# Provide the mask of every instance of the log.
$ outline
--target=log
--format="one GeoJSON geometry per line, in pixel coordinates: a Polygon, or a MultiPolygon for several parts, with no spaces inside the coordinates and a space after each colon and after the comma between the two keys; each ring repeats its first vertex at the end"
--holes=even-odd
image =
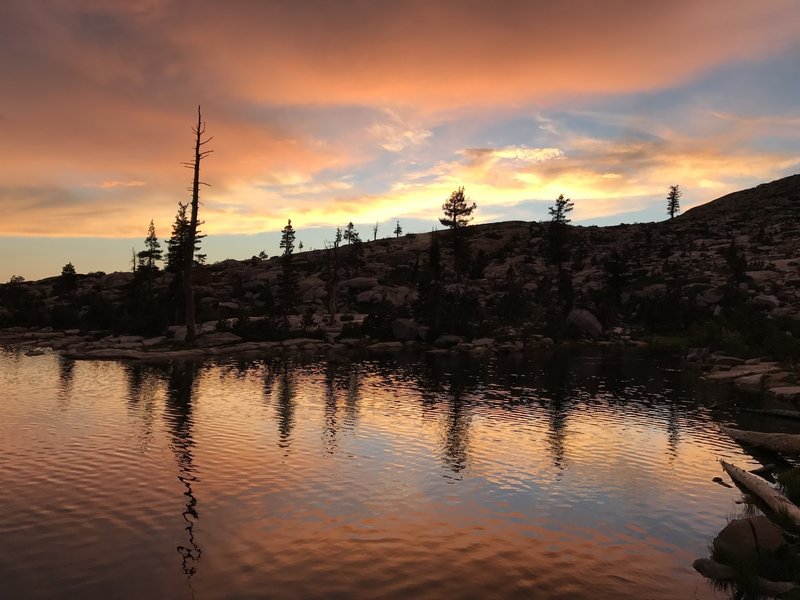
{"type": "MultiPolygon", "coordinates": [[[[726,565],[717,562],[711,559],[697,559],[692,564],[693,568],[699,573],[705,577],[710,579],[728,581],[735,583],[736,577],[736,573],[734,569],[726,565]]],[[[763,594],[768,596],[777,597],[797,589],[797,585],[791,582],[777,582],[758,577],[758,590],[763,594]]]]}
{"type": "Polygon", "coordinates": [[[721,460],[720,462],[723,468],[735,482],[760,499],[774,512],[787,518],[796,528],[800,529],[800,509],[779,491],[773,488],[763,479],[727,462],[721,460]]]}
{"type": "Polygon", "coordinates": [[[719,428],[736,441],[743,444],[764,448],[782,454],[795,456],[800,454],[800,435],[796,434],[776,433],[767,433],[741,430],[722,426],[719,428]]]}
{"type": "Polygon", "coordinates": [[[800,411],[785,409],[768,409],[744,408],[745,411],[769,416],[793,419],[800,419],[800,411]]]}

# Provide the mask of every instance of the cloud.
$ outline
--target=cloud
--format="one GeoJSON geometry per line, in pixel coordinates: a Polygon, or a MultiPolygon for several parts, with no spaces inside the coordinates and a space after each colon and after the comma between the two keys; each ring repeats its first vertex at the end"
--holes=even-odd
{"type": "Polygon", "coordinates": [[[370,137],[376,139],[381,148],[389,152],[398,153],[410,147],[420,145],[433,135],[431,131],[420,127],[413,126],[395,110],[384,108],[382,112],[383,119],[368,127],[367,132],[370,137]]]}
{"type": "Polygon", "coordinates": [[[111,180],[96,184],[85,184],[89,187],[94,187],[102,189],[110,189],[120,187],[143,187],[147,185],[146,182],[138,180],[131,180],[125,181],[111,180]]]}
{"type": "Polygon", "coordinates": [[[186,201],[189,175],[179,164],[192,156],[190,128],[197,103],[202,104],[215,152],[203,165],[202,178],[213,185],[202,196],[207,233],[246,233],[279,228],[292,213],[315,225],[407,215],[433,217],[448,194],[463,183],[488,216],[527,201],[546,202],[561,193],[592,200],[575,209],[589,215],[630,210],[637,198],[661,195],[663,186],[679,181],[688,195],[721,192],[750,179],[765,179],[797,165],[796,107],[781,114],[762,114],[758,104],[709,107],[700,91],[686,101],[685,86],[721,69],[731,69],[733,81],[741,64],[763,72],[760,61],[797,51],[800,14],[788,0],[759,3],[727,0],[648,2],[570,0],[565,2],[464,0],[376,2],[266,2],[197,0],[190,11],[178,0],[109,3],[98,0],[40,3],[11,0],[0,4],[0,78],[4,89],[0,135],[1,234],[64,235],[65,222],[74,235],[139,235],[153,216],[160,231],[168,230],[178,201],[186,201]]]}

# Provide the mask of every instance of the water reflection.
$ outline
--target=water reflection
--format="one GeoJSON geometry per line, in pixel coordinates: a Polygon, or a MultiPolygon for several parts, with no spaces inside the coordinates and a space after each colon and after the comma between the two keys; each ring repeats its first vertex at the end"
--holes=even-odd
{"type": "Polygon", "coordinates": [[[291,437],[295,422],[295,398],[296,391],[295,372],[288,360],[281,363],[278,384],[278,394],[276,406],[276,419],[278,423],[279,440],[278,446],[284,450],[284,456],[287,456],[291,445],[291,437]]]}
{"type": "Polygon", "coordinates": [[[337,440],[338,418],[338,401],[336,377],[337,366],[336,363],[331,362],[326,364],[324,382],[325,391],[324,420],[322,434],[323,442],[326,454],[331,455],[335,454],[338,448],[337,440]]]}
{"type": "Polygon", "coordinates": [[[74,377],[75,365],[75,361],[62,355],[58,355],[59,385],[58,396],[62,409],[66,408],[72,392],[74,377]]]}
{"type": "MultiPolygon", "coordinates": [[[[598,597],[633,598],[710,597],[686,567],[706,549],[706,532],[714,530],[733,500],[731,491],[711,483],[719,454],[741,458],[739,449],[719,437],[709,410],[698,406],[678,377],[652,367],[599,357],[539,357],[523,363],[502,357],[485,360],[396,359],[346,364],[287,361],[223,362],[199,367],[191,363],[157,366],[50,362],[49,400],[59,388],[72,404],[52,429],[42,408],[59,405],[26,398],[0,404],[1,498],[6,508],[0,516],[0,560],[30,577],[48,567],[53,583],[41,593],[29,593],[22,578],[11,581],[9,597],[54,597],[53,586],[70,586],[76,597],[98,597],[98,579],[126,582],[117,597],[186,597],[194,588],[202,598],[261,597],[266,589],[290,597],[356,597],[368,590],[375,597],[580,597],[576,583],[590,578],[598,597]],[[127,534],[137,536],[118,556],[101,556],[97,541],[127,534]],[[108,480],[125,475],[126,503],[109,502],[108,480]],[[55,557],[55,540],[74,560],[55,557]],[[132,582],[145,569],[153,581],[132,582]],[[50,509],[55,492],[63,511],[50,509]],[[65,442],[52,454],[53,440],[65,442]],[[88,507],[84,495],[97,500],[88,507]]],[[[0,370],[2,381],[22,381],[10,359],[0,370]]],[[[22,360],[30,381],[41,366],[22,360]]]]}
{"type": "Polygon", "coordinates": [[[428,363],[426,370],[415,374],[419,388],[422,407],[426,414],[434,418],[438,424],[443,463],[450,473],[445,476],[449,479],[460,480],[462,472],[469,466],[470,427],[472,416],[473,398],[471,397],[477,388],[476,372],[468,362],[450,364],[435,360],[428,363]],[[444,404],[444,411],[439,407],[444,404]]]}
{"type": "Polygon", "coordinates": [[[546,392],[550,399],[547,409],[549,414],[548,444],[554,466],[560,475],[565,467],[566,446],[565,441],[567,433],[568,414],[572,404],[571,398],[566,393],[571,371],[569,366],[569,362],[561,359],[556,354],[544,367],[544,384],[546,392]]]}
{"type": "Polygon", "coordinates": [[[196,541],[194,533],[194,526],[198,519],[197,502],[192,486],[197,480],[193,458],[194,441],[192,435],[193,424],[192,413],[192,398],[198,367],[195,363],[185,362],[176,362],[170,367],[167,385],[166,408],[164,416],[171,438],[171,445],[176,457],[179,473],[178,478],[185,488],[185,509],[182,513],[182,517],[186,524],[187,539],[186,544],[178,544],[177,550],[181,557],[183,570],[189,580],[197,572],[197,566],[203,551],[196,541]]]}
{"type": "Polygon", "coordinates": [[[127,399],[129,412],[136,417],[137,422],[141,424],[141,432],[139,437],[142,451],[146,451],[153,439],[154,433],[155,409],[158,395],[160,378],[155,370],[145,365],[138,363],[125,364],[125,372],[128,389],[127,399]]]}

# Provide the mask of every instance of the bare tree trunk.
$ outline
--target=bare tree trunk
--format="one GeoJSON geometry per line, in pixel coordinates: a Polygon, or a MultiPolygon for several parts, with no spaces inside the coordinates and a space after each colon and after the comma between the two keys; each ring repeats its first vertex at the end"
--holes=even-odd
{"type": "Polygon", "coordinates": [[[202,136],[205,132],[205,125],[202,119],[200,106],[198,105],[198,118],[197,125],[192,130],[195,135],[195,149],[193,161],[183,164],[193,170],[193,181],[191,189],[192,194],[191,207],[191,214],[188,234],[185,243],[183,261],[183,288],[185,305],[186,343],[193,343],[196,337],[195,307],[193,293],[193,279],[192,281],[196,237],[198,225],[199,188],[202,183],[199,177],[201,160],[214,151],[204,151],[200,148],[212,139],[201,140],[202,136]]]}
{"type": "Polygon", "coordinates": [[[742,486],[748,491],[762,500],[771,510],[787,519],[796,527],[800,527],[800,509],[779,491],[771,487],[765,480],[738,467],[721,460],[720,462],[723,468],[733,480],[742,486]]]}
{"type": "Polygon", "coordinates": [[[721,426],[721,430],[737,442],[747,445],[765,448],[774,452],[790,456],[800,456],[800,434],[772,433],[767,433],[742,430],[721,426]]]}

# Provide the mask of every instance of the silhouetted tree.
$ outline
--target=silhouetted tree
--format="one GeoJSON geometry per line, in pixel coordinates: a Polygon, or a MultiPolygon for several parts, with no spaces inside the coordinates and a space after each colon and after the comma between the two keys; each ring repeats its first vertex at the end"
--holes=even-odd
{"type": "Polygon", "coordinates": [[[344,240],[349,244],[353,243],[354,237],[358,237],[359,233],[355,230],[353,222],[349,222],[345,229],[343,236],[344,240]]]}
{"type": "Polygon", "coordinates": [[[680,211],[679,200],[682,194],[680,190],[678,185],[670,185],[667,197],[667,211],[671,220],[680,211]]]}
{"type": "Polygon", "coordinates": [[[77,275],[74,265],[70,262],[69,262],[63,266],[59,277],[54,284],[54,291],[56,295],[68,294],[74,291],[77,286],[77,275]]]}
{"type": "MultiPolygon", "coordinates": [[[[189,204],[179,202],[175,221],[173,225],[172,234],[167,243],[167,254],[165,271],[180,274],[183,272],[183,264],[185,252],[185,247],[188,242],[189,218],[186,213],[189,204]]],[[[194,252],[194,260],[196,264],[204,264],[207,255],[199,253],[200,247],[200,240],[205,237],[198,228],[195,235],[194,252]]],[[[202,224],[201,221],[198,226],[202,224]]]]}
{"type": "Polygon", "coordinates": [[[333,243],[325,241],[326,259],[326,289],[328,301],[328,309],[331,322],[333,322],[334,316],[337,312],[337,290],[339,279],[339,271],[340,267],[339,254],[339,249],[342,239],[342,229],[337,227],[333,243]]]}
{"type": "Polygon", "coordinates": [[[281,270],[278,280],[279,293],[278,300],[278,305],[284,319],[284,323],[288,325],[288,316],[294,307],[295,302],[298,291],[298,285],[297,276],[293,268],[292,260],[294,250],[295,232],[289,219],[286,226],[282,230],[282,235],[280,243],[280,247],[283,251],[281,258],[281,270]]]}
{"type": "Polygon", "coordinates": [[[154,271],[159,270],[155,262],[162,260],[162,250],[156,234],[153,220],[151,220],[148,231],[148,235],[145,241],[145,250],[139,252],[138,257],[139,267],[154,271]]]}
{"type": "Polygon", "coordinates": [[[747,260],[745,255],[738,247],[734,239],[732,239],[724,254],[725,261],[729,269],[729,273],[734,284],[738,284],[747,280],[747,260]]]}
{"type": "Polygon", "coordinates": [[[439,219],[441,224],[455,230],[467,226],[472,217],[471,216],[477,205],[474,201],[470,205],[465,195],[464,187],[462,186],[452,193],[448,199],[442,206],[445,216],[439,219]]]}
{"type": "Polygon", "coordinates": [[[403,231],[398,219],[396,226],[396,227],[393,232],[395,234],[396,238],[399,238],[403,231]]]}
{"type": "Polygon", "coordinates": [[[363,243],[357,232],[355,232],[351,237],[350,245],[349,262],[352,272],[355,276],[359,274],[364,264],[364,250],[363,243]]]}
{"type": "Polygon", "coordinates": [[[76,271],[74,266],[70,261],[62,267],[61,276],[63,278],[72,278],[74,279],[76,275],[76,271]]]}
{"type": "Polygon", "coordinates": [[[472,214],[477,206],[475,202],[469,203],[469,199],[465,195],[464,187],[462,186],[452,193],[446,202],[441,206],[445,216],[439,219],[441,224],[448,227],[452,230],[452,236],[454,256],[454,269],[457,276],[460,276],[461,270],[461,266],[464,261],[465,248],[462,242],[460,230],[467,226],[472,218],[472,214]]]}
{"type": "Polygon", "coordinates": [[[418,320],[431,326],[436,333],[441,329],[443,306],[443,299],[444,287],[441,281],[441,255],[437,231],[433,229],[428,254],[428,263],[421,273],[417,283],[418,298],[415,307],[415,315],[418,320]]]}
{"type": "Polygon", "coordinates": [[[554,205],[549,207],[548,211],[551,217],[548,228],[548,237],[550,256],[551,261],[561,270],[563,262],[568,259],[569,255],[568,246],[568,224],[570,220],[567,215],[574,209],[574,204],[570,199],[566,198],[561,194],[557,199],[554,205]]]}
{"type": "Polygon", "coordinates": [[[205,124],[202,119],[200,106],[198,106],[197,117],[197,124],[192,130],[195,136],[194,160],[183,164],[188,168],[192,169],[193,175],[191,190],[192,194],[191,203],[191,214],[184,247],[183,260],[182,282],[185,307],[186,341],[191,344],[196,336],[195,312],[192,277],[194,262],[195,245],[198,226],[199,192],[199,185],[207,185],[199,179],[201,161],[214,150],[202,150],[203,146],[210,142],[213,138],[202,139],[206,129],[205,124]]]}
{"type": "Polygon", "coordinates": [[[376,241],[377,237],[378,227],[379,229],[379,224],[376,220],[376,222],[373,227],[373,241],[376,241]]]}

